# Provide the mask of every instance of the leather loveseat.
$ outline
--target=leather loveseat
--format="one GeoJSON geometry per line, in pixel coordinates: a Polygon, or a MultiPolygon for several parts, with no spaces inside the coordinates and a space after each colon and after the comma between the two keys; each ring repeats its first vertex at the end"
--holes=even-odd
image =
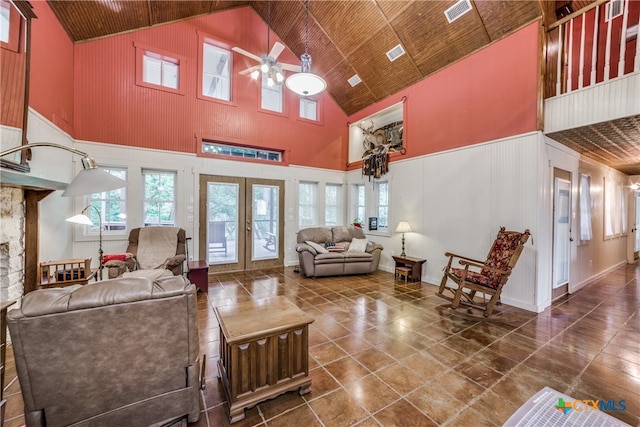
{"type": "Polygon", "coordinates": [[[298,232],[296,250],[299,255],[299,261],[300,267],[305,276],[310,277],[362,274],[372,273],[377,270],[383,246],[366,240],[363,230],[352,226],[336,226],[332,227],[315,227],[303,229],[298,232]],[[362,244],[360,249],[354,250],[357,244],[362,244]]]}
{"type": "Polygon", "coordinates": [[[154,280],[146,278],[123,278],[88,284],[34,291],[23,296],[21,308],[9,311],[7,317],[24,405],[26,427],[39,426],[97,425],[106,426],[147,426],[187,417],[192,423],[199,419],[199,353],[196,288],[181,275],[154,280]]]}

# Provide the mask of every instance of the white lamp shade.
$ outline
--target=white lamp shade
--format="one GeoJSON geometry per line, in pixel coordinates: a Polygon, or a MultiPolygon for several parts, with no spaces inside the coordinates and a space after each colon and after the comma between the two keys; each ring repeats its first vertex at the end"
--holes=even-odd
{"type": "Polygon", "coordinates": [[[67,197],[86,195],[112,190],[127,186],[127,182],[99,168],[95,168],[93,169],[84,169],[78,173],[74,180],[70,183],[62,194],[62,196],[67,197]]]}
{"type": "Polygon", "coordinates": [[[327,86],[326,82],[321,77],[309,72],[302,72],[291,75],[287,78],[285,83],[288,88],[295,93],[301,96],[313,96],[325,90],[327,86]]]}
{"type": "Polygon", "coordinates": [[[93,224],[89,217],[83,214],[80,214],[76,215],[66,219],[66,221],[78,224],[87,225],[93,225],[93,224]]]}
{"type": "Polygon", "coordinates": [[[400,233],[404,233],[411,232],[412,230],[408,222],[403,220],[399,222],[397,227],[395,230],[395,232],[400,233]]]}

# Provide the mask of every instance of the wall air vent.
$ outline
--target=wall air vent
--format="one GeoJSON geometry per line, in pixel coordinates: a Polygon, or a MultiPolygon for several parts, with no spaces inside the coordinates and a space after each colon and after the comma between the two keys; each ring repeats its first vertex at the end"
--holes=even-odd
{"type": "Polygon", "coordinates": [[[395,60],[406,53],[404,49],[401,44],[398,44],[386,53],[386,55],[391,62],[395,61],[395,60]]]}
{"type": "Polygon", "coordinates": [[[454,5],[447,9],[444,13],[449,23],[451,23],[459,18],[471,10],[472,6],[469,0],[460,0],[454,4],[454,5]]]}
{"type": "Polygon", "coordinates": [[[355,74],[347,80],[349,84],[353,87],[357,85],[362,82],[361,78],[356,74],[355,74]]]}

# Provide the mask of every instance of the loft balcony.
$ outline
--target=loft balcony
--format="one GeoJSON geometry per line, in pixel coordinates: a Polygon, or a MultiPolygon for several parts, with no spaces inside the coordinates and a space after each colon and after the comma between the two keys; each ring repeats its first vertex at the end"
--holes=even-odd
{"type": "Polygon", "coordinates": [[[640,50],[638,46],[638,24],[640,16],[640,1],[613,0],[605,3],[598,2],[553,24],[547,32],[544,120],[544,131],[547,136],[586,156],[610,166],[628,175],[640,175],[640,50]]]}

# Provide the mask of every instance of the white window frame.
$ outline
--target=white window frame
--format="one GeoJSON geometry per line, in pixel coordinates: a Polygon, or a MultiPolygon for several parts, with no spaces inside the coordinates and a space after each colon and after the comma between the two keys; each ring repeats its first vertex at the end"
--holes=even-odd
{"type": "Polygon", "coordinates": [[[143,53],[142,64],[143,62],[142,78],[143,82],[150,84],[177,90],[180,89],[180,64],[179,60],[154,53],[150,51],[146,51],[143,53]],[[157,67],[160,72],[152,72],[151,68],[152,66],[157,67]]]}
{"type": "Polygon", "coordinates": [[[319,225],[318,216],[318,196],[317,198],[318,190],[318,183],[309,181],[299,181],[298,190],[298,225],[300,229],[312,226],[315,226],[319,225]],[[309,191],[304,191],[302,187],[307,187],[309,191]],[[305,197],[304,193],[308,193],[308,197],[305,197]]]}
{"type": "Polygon", "coordinates": [[[0,3],[0,42],[8,44],[10,39],[11,33],[11,5],[8,1],[2,0],[0,3]]]}
{"type": "MultiPolygon", "coordinates": [[[[84,197],[84,201],[83,206],[93,205],[96,209],[88,209],[85,213],[92,221],[95,225],[83,227],[83,236],[95,236],[99,235],[99,223],[94,221],[94,217],[99,212],[103,236],[126,234],[128,229],[127,222],[127,186],[122,188],[89,195],[84,197]],[[119,203],[121,208],[120,217],[120,221],[109,221],[108,218],[111,218],[110,210],[113,203],[119,203]]],[[[101,167],[101,169],[127,182],[128,170],[123,167],[101,167]]]]}
{"type": "Polygon", "coordinates": [[[143,196],[142,205],[142,223],[145,226],[175,226],[177,221],[176,217],[177,213],[177,171],[172,171],[149,169],[142,169],[142,192],[143,196]],[[161,199],[147,198],[147,189],[146,178],[151,175],[166,176],[173,176],[173,190],[171,199],[161,199]],[[146,215],[146,207],[150,204],[157,204],[159,213],[161,209],[160,205],[171,205],[171,214],[172,220],[166,221],[162,221],[159,214],[157,222],[148,221],[146,215]]]}
{"type": "Polygon", "coordinates": [[[284,113],[284,107],[283,84],[274,84],[270,86],[268,84],[268,73],[261,73],[261,92],[260,96],[261,102],[261,109],[264,110],[279,113],[284,113]]]}
{"type": "Polygon", "coordinates": [[[233,57],[231,51],[208,41],[205,39],[202,45],[202,59],[201,70],[202,75],[200,93],[203,97],[225,101],[231,101],[232,97],[232,83],[233,57]],[[227,59],[223,70],[208,70],[207,66],[211,60],[207,56],[213,52],[226,55],[227,59]],[[216,88],[213,93],[206,89],[208,82],[212,82],[216,81],[216,88]],[[222,82],[222,86],[217,85],[222,82]]]}
{"type": "Polygon", "coordinates": [[[352,199],[351,208],[352,224],[357,219],[361,220],[363,225],[366,220],[367,212],[367,208],[366,185],[363,183],[357,183],[351,185],[352,191],[352,199]]]}
{"type": "Polygon", "coordinates": [[[379,232],[389,232],[389,215],[390,217],[389,200],[390,196],[389,195],[390,188],[389,181],[378,181],[374,182],[374,186],[375,216],[378,218],[377,223],[377,227],[379,232]],[[386,211],[386,225],[380,220],[383,216],[383,211],[386,211]],[[386,200],[383,200],[384,193],[386,193],[386,200]],[[381,191],[383,187],[387,190],[384,192],[381,191]]]}
{"type": "Polygon", "coordinates": [[[299,117],[306,120],[315,121],[315,122],[319,121],[319,110],[318,112],[319,104],[317,100],[306,98],[300,98],[299,101],[300,102],[299,109],[299,117]]]}
{"type": "Polygon", "coordinates": [[[343,215],[343,207],[342,184],[327,183],[325,186],[325,226],[334,226],[342,224],[344,220],[343,215]],[[336,218],[336,222],[329,222],[328,218],[332,216],[336,218]],[[335,197],[329,193],[335,191],[335,197]],[[330,203],[332,198],[335,198],[334,203],[330,203]]]}

